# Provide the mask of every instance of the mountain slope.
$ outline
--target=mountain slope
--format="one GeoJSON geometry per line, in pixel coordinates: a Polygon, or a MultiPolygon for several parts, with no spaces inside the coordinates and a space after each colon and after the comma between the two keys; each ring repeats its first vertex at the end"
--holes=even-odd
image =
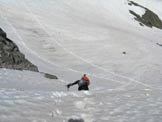
{"type": "MultiPolygon", "coordinates": [[[[60,78],[57,81],[53,80],[47,80],[43,78],[39,74],[31,72],[15,72],[2,69],[0,74],[3,82],[0,82],[2,90],[2,99],[0,106],[3,111],[0,111],[1,121],[31,121],[35,122],[42,121],[54,121],[58,122],[62,121],[66,121],[71,117],[75,116],[83,118],[87,122],[105,122],[109,121],[120,122],[131,121],[135,122],[150,121],[161,121],[161,108],[162,98],[161,96],[162,86],[161,82],[162,78],[162,59],[161,50],[162,52],[161,30],[154,27],[150,28],[146,26],[142,26],[135,20],[133,15],[128,11],[132,10],[139,15],[144,15],[145,9],[129,5],[129,1],[125,0],[77,0],[33,0],[0,0],[0,19],[1,17],[0,26],[8,33],[8,37],[14,41],[29,60],[37,66],[41,72],[47,72],[55,74],[60,78]],[[91,81],[90,92],[78,92],[76,87],[71,88],[67,93],[65,84],[79,79],[83,73],[87,74],[91,81]],[[14,83],[7,85],[11,82],[14,74],[14,83]],[[10,76],[7,80],[6,74],[10,76]],[[7,118],[8,114],[11,117],[7,118]],[[15,115],[15,110],[17,114],[15,115]]],[[[161,19],[162,15],[160,6],[162,2],[159,0],[154,1],[150,0],[133,0],[133,1],[155,13],[161,19]]]]}

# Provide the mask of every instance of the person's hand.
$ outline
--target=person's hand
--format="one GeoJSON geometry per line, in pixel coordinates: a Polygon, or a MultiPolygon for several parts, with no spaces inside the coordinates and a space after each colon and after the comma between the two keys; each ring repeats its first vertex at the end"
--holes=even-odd
{"type": "Polygon", "coordinates": [[[70,88],[70,84],[69,85],[68,83],[67,88],[70,88]]]}

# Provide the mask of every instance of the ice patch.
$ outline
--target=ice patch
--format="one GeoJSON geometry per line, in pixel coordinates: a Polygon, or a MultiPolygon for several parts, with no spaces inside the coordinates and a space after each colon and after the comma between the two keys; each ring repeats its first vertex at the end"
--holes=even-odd
{"type": "Polygon", "coordinates": [[[82,101],[76,101],[74,104],[76,108],[84,110],[86,107],[86,103],[82,101]]]}
{"type": "Polygon", "coordinates": [[[68,95],[66,93],[62,92],[53,92],[51,97],[66,97],[68,95]]]}
{"type": "Polygon", "coordinates": [[[42,119],[40,120],[34,120],[31,122],[49,122],[46,120],[42,119]]]}
{"type": "Polygon", "coordinates": [[[58,116],[62,115],[63,112],[59,109],[57,109],[48,114],[53,118],[56,116],[58,116]]]}
{"type": "Polygon", "coordinates": [[[145,94],[147,97],[151,95],[148,93],[145,94]]]}
{"type": "Polygon", "coordinates": [[[86,95],[90,95],[92,94],[88,91],[84,91],[82,92],[86,95]]]}
{"type": "Polygon", "coordinates": [[[146,91],[151,91],[151,89],[143,89],[146,91]]]}

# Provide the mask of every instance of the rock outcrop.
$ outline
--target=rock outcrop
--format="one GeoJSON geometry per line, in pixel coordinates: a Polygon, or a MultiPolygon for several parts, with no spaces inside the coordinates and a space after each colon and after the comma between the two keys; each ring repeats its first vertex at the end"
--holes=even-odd
{"type": "Polygon", "coordinates": [[[162,29],[162,22],[158,16],[157,14],[156,14],[152,11],[147,8],[140,5],[139,4],[132,1],[128,1],[130,2],[128,3],[131,7],[132,5],[137,6],[142,8],[146,11],[145,12],[142,16],[139,15],[135,12],[131,10],[129,10],[130,13],[135,16],[135,21],[136,19],[139,23],[140,22],[141,27],[142,26],[145,25],[152,28],[152,27],[156,27],[157,28],[162,29]]]}
{"type": "Polygon", "coordinates": [[[17,46],[14,42],[7,38],[7,34],[0,28],[0,68],[14,69],[19,70],[27,70],[34,71],[38,72],[38,68],[25,58],[25,56],[20,52],[18,47],[17,46]]]}

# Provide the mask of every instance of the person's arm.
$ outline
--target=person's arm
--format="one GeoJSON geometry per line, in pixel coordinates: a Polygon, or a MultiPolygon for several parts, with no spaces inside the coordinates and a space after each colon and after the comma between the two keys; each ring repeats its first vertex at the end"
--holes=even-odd
{"type": "Polygon", "coordinates": [[[67,86],[69,89],[71,85],[72,86],[78,84],[80,80],[78,80],[74,82],[67,85],[67,86]]]}

